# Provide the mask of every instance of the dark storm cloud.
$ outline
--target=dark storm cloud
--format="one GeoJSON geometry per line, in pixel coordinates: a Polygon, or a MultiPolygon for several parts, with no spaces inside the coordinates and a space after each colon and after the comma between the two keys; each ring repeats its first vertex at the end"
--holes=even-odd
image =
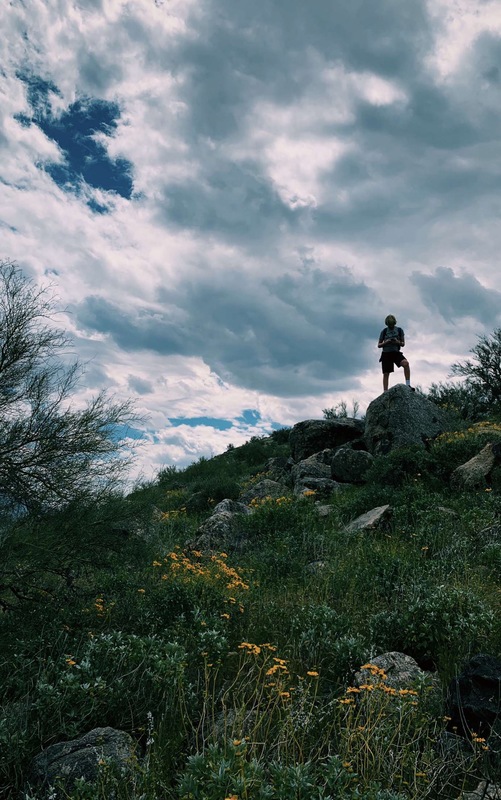
{"type": "Polygon", "coordinates": [[[481,284],[473,274],[464,271],[458,277],[451,268],[438,267],[432,275],[419,272],[412,272],[411,280],[418,289],[425,304],[432,308],[436,309],[447,322],[453,322],[468,317],[472,317],[487,326],[494,326],[501,315],[501,292],[489,289],[481,284]]]}
{"type": "Polygon", "coordinates": [[[319,390],[342,388],[353,384],[353,376],[367,368],[374,357],[374,342],[379,331],[379,311],[373,310],[378,300],[364,283],[356,281],[348,270],[340,268],[330,274],[317,269],[267,282],[259,288],[252,284],[250,279],[236,273],[227,274],[221,279],[187,284],[175,292],[158,289],[158,300],[170,309],[161,314],[144,308],[127,313],[103,298],[89,297],[74,310],[79,326],[110,335],[124,350],[150,349],[164,355],[200,356],[218,374],[237,385],[280,395],[307,395],[319,390]]]}
{"type": "Polygon", "coordinates": [[[180,51],[181,62],[187,66],[188,91],[192,99],[192,123],[196,131],[215,139],[221,139],[231,134],[239,127],[242,109],[258,94],[285,104],[299,99],[304,91],[308,69],[306,55],[308,50],[315,50],[328,64],[343,63],[349,68],[360,71],[368,70],[384,76],[413,75],[420,66],[421,58],[432,45],[432,33],[422,0],[405,4],[397,0],[381,0],[377,3],[357,0],[340,4],[327,0],[312,0],[308,3],[292,0],[286,4],[257,0],[251,4],[236,4],[230,0],[213,0],[194,12],[191,22],[193,34],[180,51]]]}
{"type": "Polygon", "coordinates": [[[292,210],[283,203],[273,186],[262,174],[258,164],[237,164],[221,159],[217,167],[207,173],[205,179],[189,179],[181,184],[171,185],[166,189],[161,208],[160,216],[163,221],[184,228],[219,234],[230,239],[253,239],[257,246],[256,233],[258,229],[260,240],[269,235],[276,235],[279,226],[285,223],[289,226],[304,212],[292,210]]]}

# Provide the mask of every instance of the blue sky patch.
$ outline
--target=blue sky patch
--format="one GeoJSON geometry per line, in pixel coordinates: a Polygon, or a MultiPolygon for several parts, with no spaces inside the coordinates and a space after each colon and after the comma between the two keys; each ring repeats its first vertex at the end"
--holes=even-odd
{"type": "MultiPolygon", "coordinates": [[[[96,135],[112,136],[117,127],[121,112],[118,104],[94,98],[80,98],[57,116],[51,112],[50,93],[61,94],[55,85],[38,77],[19,74],[19,78],[26,84],[28,102],[32,110],[31,118],[25,114],[16,115],[17,121],[24,126],[35,124],[58,145],[64,156],[64,163],[45,163],[44,168],[56,183],[66,191],[78,191],[83,181],[92,188],[113,192],[129,200],[133,192],[132,163],[124,158],[111,159],[102,141],[95,139],[96,135]]],[[[96,213],[107,213],[108,207],[91,200],[88,205],[96,213]]]]}
{"type": "Polygon", "coordinates": [[[237,421],[245,424],[246,425],[254,425],[258,423],[261,419],[261,415],[259,411],[255,409],[244,409],[241,416],[237,417],[237,421]]]}

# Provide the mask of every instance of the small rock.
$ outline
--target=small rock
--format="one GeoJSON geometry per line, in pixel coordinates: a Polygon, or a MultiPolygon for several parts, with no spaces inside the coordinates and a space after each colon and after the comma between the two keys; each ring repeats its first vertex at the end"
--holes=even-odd
{"type": "Polygon", "coordinates": [[[393,513],[392,509],[388,504],[375,508],[358,517],[352,521],[345,527],[345,531],[349,533],[379,529],[387,527],[393,513]]]}

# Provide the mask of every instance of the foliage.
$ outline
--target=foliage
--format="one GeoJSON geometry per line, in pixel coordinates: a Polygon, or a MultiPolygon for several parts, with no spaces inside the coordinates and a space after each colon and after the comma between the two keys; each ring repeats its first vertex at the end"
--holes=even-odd
{"type": "Polygon", "coordinates": [[[452,375],[465,377],[466,386],[474,391],[482,408],[491,413],[498,413],[501,409],[501,328],[497,328],[492,334],[479,336],[477,344],[470,350],[473,358],[453,364],[451,368],[452,375]]]}
{"type": "Polygon", "coordinates": [[[464,382],[457,383],[449,382],[443,382],[439,383],[432,383],[426,397],[440,407],[450,415],[451,420],[475,422],[485,418],[489,410],[482,398],[477,386],[464,382]]]}
{"type": "Polygon", "coordinates": [[[438,436],[431,445],[430,452],[434,473],[443,480],[447,481],[454,469],[463,464],[474,456],[489,442],[501,442],[501,424],[494,421],[484,420],[455,431],[448,431],[438,436]]]}
{"type": "Polygon", "coordinates": [[[346,401],[342,400],[337,404],[330,408],[323,409],[323,419],[339,419],[356,418],[359,412],[360,408],[358,401],[354,400],[352,402],[352,410],[350,415],[348,412],[348,407],[346,401]]]}
{"type": "Polygon", "coordinates": [[[3,261],[0,265],[0,338],[2,342],[0,357],[0,502],[3,508],[18,513],[22,510],[38,511],[59,506],[107,489],[122,475],[126,465],[124,457],[125,439],[116,432],[133,421],[130,403],[115,403],[102,392],[83,409],[77,411],[70,402],[82,369],[76,363],[66,368],[62,355],[69,344],[67,338],[48,321],[54,313],[54,302],[47,289],[39,289],[12,263],[3,261]]]}
{"type": "Polygon", "coordinates": [[[97,785],[79,784],[70,795],[76,800],[157,800],[235,800],[343,797],[347,800],[422,800],[429,797],[455,798],[483,778],[501,780],[484,742],[471,742],[467,763],[446,754],[440,746],[445,730],[442,689],[469,653],[501,651],[500,594],[501,557],[496,532],[501,504],[495,485],[490,492],[451,493],[447,484],[451,469],[501,433],[495,420],[480,424],[462,425],[423,448],[410,448],[376,459],[368,484],[333,494],[327,517],[319,517],[316,496],[267,498],[254,502],[252,514],[239,519],[239,535],[227,552],[193,550],[199,524],[209,515],[219,492],[241,491],[259,481],[269,458],[288,454],[285,438],[261,437],[213,459],[203,459],[185,470],[166,468],[155,482],[138,487],[126,497],[118,494],[15,520],[3,548],[3,611],[0,615],[0,790],[7,798],[22,796],[31,758],[52,743],[85,733],[93,726],[113,725],[130,733],[138,744],[139,769],[127,779],[104,764],[97,785]],[[366,660],[389,649],[401,649],[435,672],[434,679],[395,687],[366,660]],[[357,515],[389,502],[394,512],[388,527],[352,535],[344,526],[357,515]],[[365,687],[353,677],[364,663],[371,676],[365,687]]]}
{"type": "Polygon", "coordinates": [[[366,480],[369,485],[389,487],[399,487],[409,481],[426,473],[430,468],[432,460],[428,452],[422,447],[415,445],[391,451],[388,455],[376,457],[366,475],[366,480]]]}

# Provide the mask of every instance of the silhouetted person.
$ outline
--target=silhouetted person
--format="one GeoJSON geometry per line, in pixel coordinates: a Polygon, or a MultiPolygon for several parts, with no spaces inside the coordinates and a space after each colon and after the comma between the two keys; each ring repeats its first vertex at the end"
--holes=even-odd
{"type": "Polygon", "coordinates": [[[385,327],[381,332],[378,343],[378,347],[383,349],[380,359],[382,365],[383,379],[383,391],[388,391],[389,377],[390,373],[394,372],[394,364],[398,367],[403,367],[404,371],[406,385],[413,391],[415,391],[410,382],[410,366],[408,361],[400,350],[405,346],[405,338],[403,329],[396,326],[397,319],[391,314],[385,318],[385,327]]]}

